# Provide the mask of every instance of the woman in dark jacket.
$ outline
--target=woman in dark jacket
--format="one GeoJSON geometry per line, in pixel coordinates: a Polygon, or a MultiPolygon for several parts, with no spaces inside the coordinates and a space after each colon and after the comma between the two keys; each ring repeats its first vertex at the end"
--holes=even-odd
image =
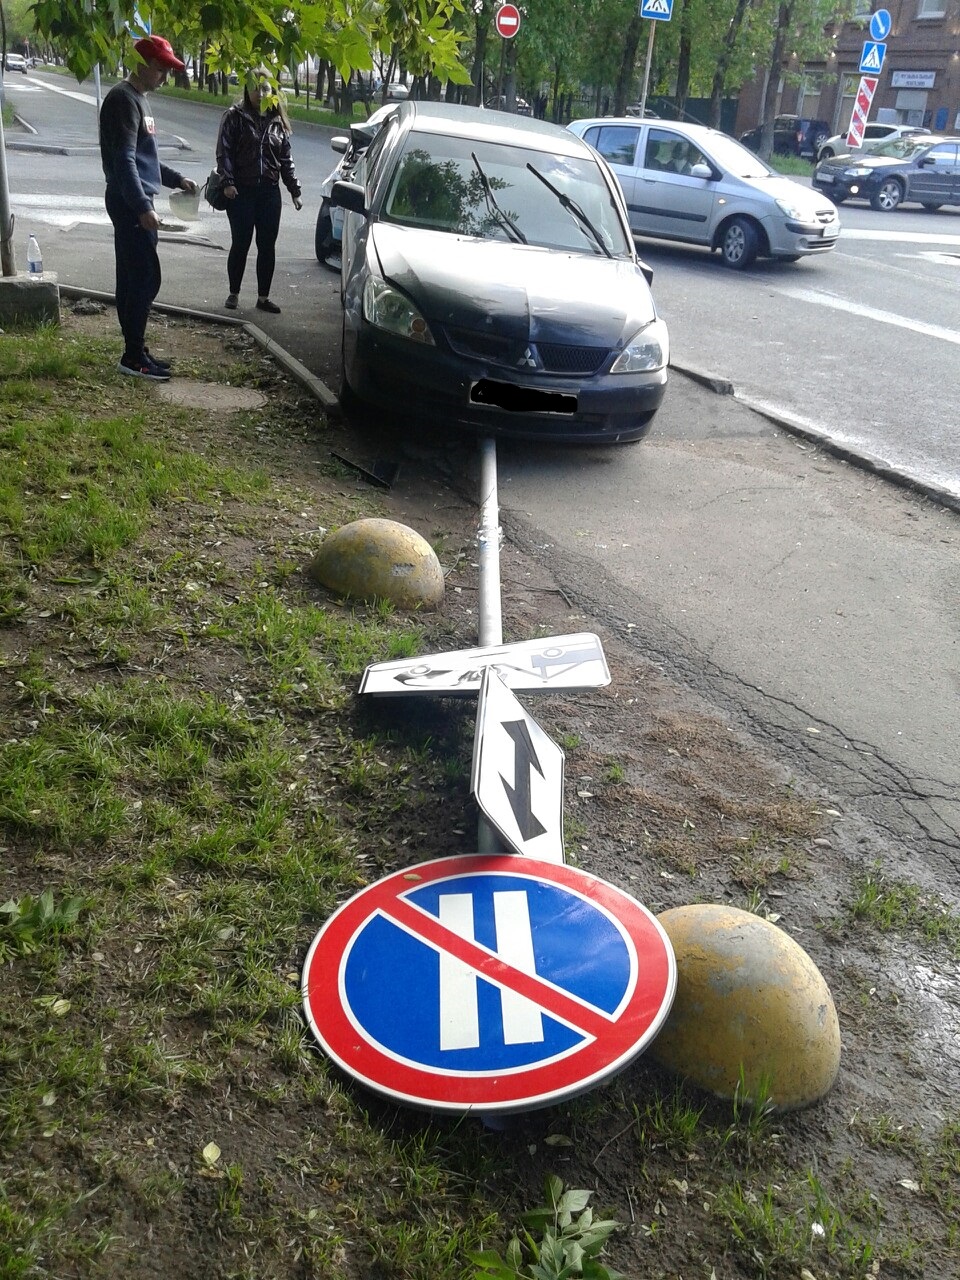
{"type": "Polygon", "coordinates": [[[261,111],[261,99],[265,86],[259,81],[252,87],[245,87],[242,101],[229,108],[222,118],[217,143],[217,166],[224,179],[224,194],[228,201],[226,210],[231,230],[231,246],[227,262],[229,291],[225,307],[236,309],[248,253],[255,232],[257,248],[256,268],[258,292],[257,309],[277,314],[281,309],[268,298],[275,267],[275,248],[281,217],[280,178],[288,189],[297,210],[302,207],[301,190],[292,159],[289,121],[280,103],[261,111]]]}

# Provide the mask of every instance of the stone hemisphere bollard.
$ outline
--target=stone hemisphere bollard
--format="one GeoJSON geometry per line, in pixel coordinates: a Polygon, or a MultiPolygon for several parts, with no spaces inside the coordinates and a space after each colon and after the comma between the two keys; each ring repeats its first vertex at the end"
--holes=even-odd
{"type": "Polygon", "coordinates": [[[326,537],[308,568],[308,573],[324,587],[341,595],[366,601],[385,599],[402,609],[433,609],[441,603],[444,592],[444,576],[436,554],[428,542],[413,529],[394,521],[378,518],[364,518],[343,526],[326,537]]]}
{"type": "Polygon", "coordinates": [[[807,953],[781,928],[749,912],[723,905],[701,904],[670,909],[658,917],[675,951],[678,978],[677,995],[665,1026],[647,1052],[654,1060],[723,1098],[732,1099],[741,1088],[748,1098],[784,1111],[807,1106],[825,1095],[835,1083],[840,1063],[840,1031],[834,1001],[823,977],[807,953]]]}

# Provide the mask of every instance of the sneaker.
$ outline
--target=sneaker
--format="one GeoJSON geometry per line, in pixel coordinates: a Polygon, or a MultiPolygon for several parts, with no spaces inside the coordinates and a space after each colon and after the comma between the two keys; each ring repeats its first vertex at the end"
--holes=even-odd
{"type": "Polygon", "coordinates": [[[275,303],[268,298],[257,299],[256,308],[260,310],[274,314],[280,314],[281,308],[275,303]]]}
{"type": "Polygon", "coordinates": [[[230,293],[224,303],[224,307],[228,309],[236,309],[238,305],[238,294],[230,293]]]}
{"type": "Polygon", "coordinates": [[[149,348],[144,346],[144,355],[162,371],[171,371],[172,367],[171,362],[163,359],[152,354],[149,348]]]}
{"type": "Polygon", "coordinates": [[[118,365],[119,372],[127,375],[140,377],[157,381],[169,381],[171,376],[169,369],[163,369],[145,354],[137,359],[131,359],[125,355],[121,359],[118,365]]]}

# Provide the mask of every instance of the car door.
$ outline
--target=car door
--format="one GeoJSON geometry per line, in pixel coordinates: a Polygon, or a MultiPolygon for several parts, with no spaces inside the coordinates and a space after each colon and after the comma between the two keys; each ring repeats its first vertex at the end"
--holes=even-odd
{"type": "Polygon", "coordinates": [[[958,165],[958,145],[954,143],[941,143],[932,147],[909,174],[906,199],[928,204],[957,203],[960,198],[958,187],[960,180],[958,165]]]}
{"type": "Polygon", "coordinates": [[[584,133],[584,139],[600,153],[608,163],[615,174],[621,187],[628,210],[632,228],[634,224],[634,210],[636,199],[637,173],[637,153],[641,132],[640,125],[617,124],[591,126],[584,133]]]}
{"type": "Polygon", "coordinates": [[[636,221],[631,213],[631,223],[637,233],[681,240],[693,243],[709,243],[715,200],[715,179],[691,175],[692,166],[708,162],[697,147],[680,133],[666,127],[647,127],[636,189],[636,221]]]}

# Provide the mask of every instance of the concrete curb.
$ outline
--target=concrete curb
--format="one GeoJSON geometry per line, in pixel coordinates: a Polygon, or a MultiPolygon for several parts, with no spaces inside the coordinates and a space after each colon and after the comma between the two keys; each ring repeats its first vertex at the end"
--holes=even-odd
{"type": "Polygon", "coordinates": [[[835,457],[879,477],[888,482],[921,495],[953,510],[960,511],[960,497],[945,488],[899,471],[880,458],[853,449],[836,441],[825,433],[785,411],[737,392],[733,383],[726,379],[691,366],[670,362],[671,371],[685,376],[717,394],[734,396],[739,404],[783,430],[810,442],[835,457]]]}
{"type": "MultiPolygon", "coordinates": [[[[336,411],[340,408],[338,397],[300,362],[255,324],[241,319],[173,305],[155,302],[151,309],[162,314],[172,315],[205,323],[241,328],[251,337],[283,367],[285,371],[316,398],[326,410],[336,411]]],[[[105,292],[92,290],[69,285],[60,285],[60,297],[90,299],[112,306],[116,305],[114,295],[105,292]]]]}

